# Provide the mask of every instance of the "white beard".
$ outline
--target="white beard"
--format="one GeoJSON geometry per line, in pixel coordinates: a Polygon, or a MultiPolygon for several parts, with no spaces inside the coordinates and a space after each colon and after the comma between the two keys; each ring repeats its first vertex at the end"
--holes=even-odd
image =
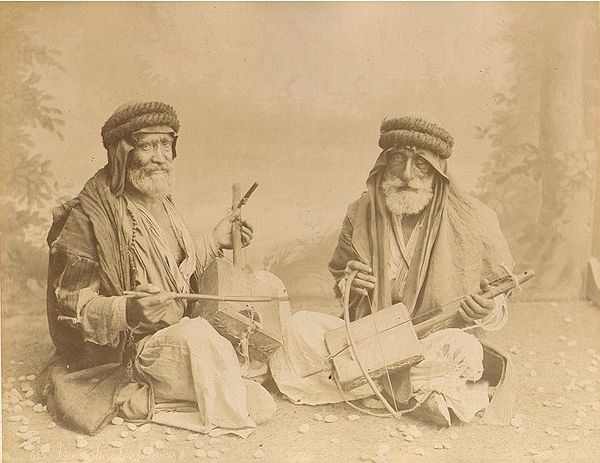
{"type": "Polygon", "coordinates": [[[171,173],[171,167],[167,165],[164,169],[146,165],[141,167],[135,166],[129,169],[127,173],[127,177],[132,186],[145,195],[154,198],[165,198],[171,194],[173,183],[173,179],[171,173]]]}
{"type": "Polygon", "coordinates": [[[388,209],[391,213],[399,216],[408,215],[415,215],[419,213],[429,205],[433,197],[432,181],[433,177],[424,179],[418,178],[412,179],[408,184],[399,178],[387,172],[386,172],[381,183],[381,187],[384,193],[386,205],[388,209]]]}

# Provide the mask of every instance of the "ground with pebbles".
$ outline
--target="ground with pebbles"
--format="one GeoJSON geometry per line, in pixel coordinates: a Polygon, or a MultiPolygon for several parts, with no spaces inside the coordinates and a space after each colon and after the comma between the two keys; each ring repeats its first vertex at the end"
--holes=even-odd
{"type": "Polygon", "coordinates": [[[510,322],[501,332],[490,334],[486,337],[512,353],[518,374],[518,403],[511,427],[486,427],[478,421],[450,428],[442,428],[407,417],[399,421],[360,414],[346,404],[315,407],[291,405],[270,385],[278,406],[277,414],[247,439],[232,437],[211,437],[156,425],[134,426],[117,420],[96,436],[82,436],[57,426],[32,392],[33,377],[52,352],[43,307],[39,301],[17,306],[4,307],[2,318],[2,409],[3,462],[45,461],[52,462],[88,461],[107,462],[217,461],[222,462],[260,461],[281,462],[345,461],[404,462],[555,461],[600,461],[600,376],[598,372],[600,357],[600,309],[583,302],[512,302],[510,322]]]}

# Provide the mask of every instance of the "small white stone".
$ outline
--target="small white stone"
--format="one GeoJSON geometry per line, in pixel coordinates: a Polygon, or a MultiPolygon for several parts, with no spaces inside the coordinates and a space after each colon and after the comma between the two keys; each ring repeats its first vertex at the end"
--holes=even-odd
{"type": "Polygon", "coordinates": [[[332,438],[331,440],[330,438],[330,443],[335,444],[339,444],[340,442],[341,441],[337,438],[332,438]]]}
{"type": "Polygon", "coordinates": [[[87,447],[88,443],[86,439],[82,438],[78,438],[76,442],[76,446],[79,448],[83,448],[87,447]]]}
{"type": "Polygon", "coordinates": [[[408,427],[404,424],[398,424],[396,427],[397,430],[403,433],[406,432],[407,428],[408,427]]]}
{"type": "Polygon", "coordinates": [[[211,450],[207,452],[206,453],[207,457],[213,459],[219,458],[221,455],[221,453],[217,450],[211,450]]]}
{"type": "Polygon", "coordinates": [[[159,439],[160,440],[156,440],[154,444],[154,447],[159,450],[164,449],[166,445],[164,441],[159,439]]]}
{"type": "Polygon", "coordinates": [[[25,425],[21,426],[20,426],[18,430],[21,433],[25,433],[29,431],[29,426],[25,425]]]}
{"type": "Polygon", "coordinates": [[[414,452],[416,455],[423,456],[425,455],[425,453],[424,449],[419,447],[414,450],[414,452]]]}
{"type": "Polygon", "coordinates": [[[16,381],[15,377],[9,377],[7,380],[8,383],[12,383],[16,381]]]}
{"type": "Polygon", "coordinates": [[[47,453],[49,452],[51,448],[50,444],[46,443],[40,446],[39,452],[42,453],[47,453]]]}
{"type": "Polygon", "coordinates": [[[313,419],[316,421],[323,421],[324,419],[324,418],[321,414],[317,413],[316,412],[313,416],[313,419]]]}
{"type": "Polygon", "coordinates": [[[18,404],[13,407],[13,411],[15,414],[19,414],[23,412],[23,407],[18,404]]]}
{"type": "Polygon", "coordinates": [[[519,348],[515,345],[514,345],[510,348],[510,352],[514,354],[519,354],[520,352],[519,348]]]}
{"type": "Polygon", "coordinates": [[[143,447],[142,451],[143,455],[148,456],[152,455],[155,453],[155,449],[153,447],[147,446],[145,447],[143,447]]]}
{"type": "Polygon", "coordinates": [[[520,417],[516,416],[514,416],[511,420],[510,424],[514,427],[519,427],[523,425],[522,420],[520,417]]]}
{"type": "Polygon", "coordinates": [[[572,434],[567,437],[567,441],[570,442],[575,442],[580,440],[581,439],[580,436],[576,435],[577,434],[572,434]]]}
{"type": "Polygon", "coordinates": [[[30,423],[30,419],[26,416],[23,416],[21,422],[23,424],[28,424],[30,423]]]}
{"type": "Polygon", "coordinates": [[[324,417],[324,421],[328,423],[332,423],[337,422],[339,418],[336,416],[332,414],[329,414],[324,417]]]}
{"type": "Polygon", "coordinates": [[[168,428],[165,430],[165,434],[167,435],[171,435],[174,434],[174,430],[172,428],[168,428]]]}
{"type": "Polygon", "coordinates": [[[306,423],[304,423],[300,425],[298,431],[301,433],[306,434],[310,432],[310,425],[306,423]]]}
{"type": "Polygon", "coordinates": [[[110,444],[111,447],[117,448],[121,448],[123,445],[121,441],[111,441],[110,444]]]}
{"type": "Polygon", "coordinates": [[[580,418],[576,418],[574,422],[574,424],[576,427],[580,427],[583,426],[583,420],[580,418]]]}
{"type": "Polygon", "coordinates": [[[27,381],[34,381],[36,379],[36,375],[34,374],[29,374],[31,375],[27,375],[26,378],[27,381]]]}
{"type": "Polygon", "coordinates": [[[195,455],[196,458],[205,458],[207,455],[205,450],[203,449],[199,449],[197,450],[196,450],[194,455],[195,455]]]}
{"type": "Polygon", "coordinates": [[[356,421],[360,419],[360,416],[357,414],[351,414],[347,416],[347,419],[350,421],[356,421]]]}
{"type": "Polygon", "coordinates": [[[572,321],[573,321],[571,317],[568,316],[566,317],[562,320],[566,323],[572,323],[572,321]]]}
{"type": "Polygon", "coordinates": [[[442,443],[434,443],[434,444],[433,448],[437,450],[440,450],[444,448],[442,443]]]}
{"type": "Polygon", "coordinates": [[[409,442],[411,442],[415,439],[414,438],[412,435],[408,434],[404,436],[404,439],[409,442]]]}
{"type": "Polygon", "coordinates": [[[125,430],[123,430],[122,432],[121,430],[120,436],[121,438],[125,438],[129,437],[129,431],[125,430]]]}
{"type": "Polygon", "coordinates": [[[33,397],[35,395],[35,391],[32,389],[30,389],[26,391],[25,390],[24,397],[28,399],[29,398],[33,397]]]}
{"type": "Polygon", "coordinates": [[[132,423],[128,423],[126,424],[127,428],[131,431],[134,431],[138,429],[136,424],[132,423]]]}
{"type": "Polygon", "coordinates": [[[264,451],[262,449],[258,449],[254,452],[253,457],[256,459],[260,459],[264,457],[264,451]]]}
{"type": "Polygon", "coordinates": [[[197,449],[204,448],[205,444],[202,440],[196,440],[194,444],[194,447],[197,449]]]}
{"type": "Polygon", "coordinates": [[[414,439],[418,439],[422,437],[422,432],[418,429],[409,429],[408,431],[410,434],[414,439]]]}
{"type": "Polygon", "coordinates": [[[198,439],[200,435],[197,433],[194,433],[187,435],[186,440],[189,441],[194,441],[198,439]]]}
{"type": "Polygon", "coordinates": [[[49,429],[54,429],[56,427],[56,423],[54,422],[50,422],[46,427],[49,429]]]}
{"type": "Polygon", "coordinates": [[[42,413],[43,411],[43,405],[39,403],[35,405],[34,404],[33,411],[37,413],[42,413]]]}
{"type": "Polygon", "coordinates": [[[396,438],[400,436],[400,434],[397,430],[393,430],[389,432],[389,436],[393,438],[396,438]]]}
{"type": "Polygon", "coordinates": [[[29,443],[25,443],[22,448],[27,451],[31,451],[36,447],[33,444],[29,443]]]}
{"type": "Polygon", "coordinates": [[[124,423],[124,419],[120,417],[117,416],[113,418],[111,422],[113,425],[118,426],[122,425],[124,423]]]}
{"type": "Polygon", "coordinates": [[[151,429],[151,425],[150,423],[146,423],[139,427],[139,431],[146,433],[150,431],[151,429]]]}

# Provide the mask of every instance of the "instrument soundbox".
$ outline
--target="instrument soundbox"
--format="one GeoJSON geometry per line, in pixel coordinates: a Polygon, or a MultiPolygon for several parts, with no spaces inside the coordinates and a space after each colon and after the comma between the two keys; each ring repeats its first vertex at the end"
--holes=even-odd
{"type": "MultiPolygon", "coordinates": [[[[360,359],[370,375],[374,380],[390,373],[415,365],[421,361],[423,357],[416,333],[404,304],[399,303],[354,321],[350,324],[355,342],[360,352],[360,359]]],[[[367,382],[349,348],[346,328],[342,326],[326,333],[324,339],[333,367],[333,373],[340,387],[346,392],[361,386],[367,382]]]]}
{"type": "MultiPolygon", "coordinates": [[[[282,325],[291,315],[291,309],[287,292],[282,281],[270,272],[262,271],[253,272],[248,266],[243,266],[240,258],[242,248],[240,214],[232,221],[233,255],[233,263],[223,259],[218,259],[210,264],[202,274],[199,283],[199,292],[203,294],[237,296],[265,296],[266,302],[245,302],[214,300],[204,301],[200,304],[195,304],[190,317],[202,316],[223,336],[230,340],[240,354],[261,362],[266,362],[272,353],[282,345],[282,325]]],[[[232,211],[239,210],[259,184],[255,183],[242,199],[239,184],[233,184],[233,194],[232,211]]]]}

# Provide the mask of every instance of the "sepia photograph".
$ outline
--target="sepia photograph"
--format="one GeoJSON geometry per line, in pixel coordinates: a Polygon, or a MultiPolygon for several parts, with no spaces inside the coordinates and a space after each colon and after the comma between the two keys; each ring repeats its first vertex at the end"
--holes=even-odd
{"type": "Polygon", "coordinates": [[[600,462],[600,4],[596,2],[1,2],[0,7],[0,217],[1,461],[9,463],[267,462],[280,463],[345,462],[600,462]]]}

